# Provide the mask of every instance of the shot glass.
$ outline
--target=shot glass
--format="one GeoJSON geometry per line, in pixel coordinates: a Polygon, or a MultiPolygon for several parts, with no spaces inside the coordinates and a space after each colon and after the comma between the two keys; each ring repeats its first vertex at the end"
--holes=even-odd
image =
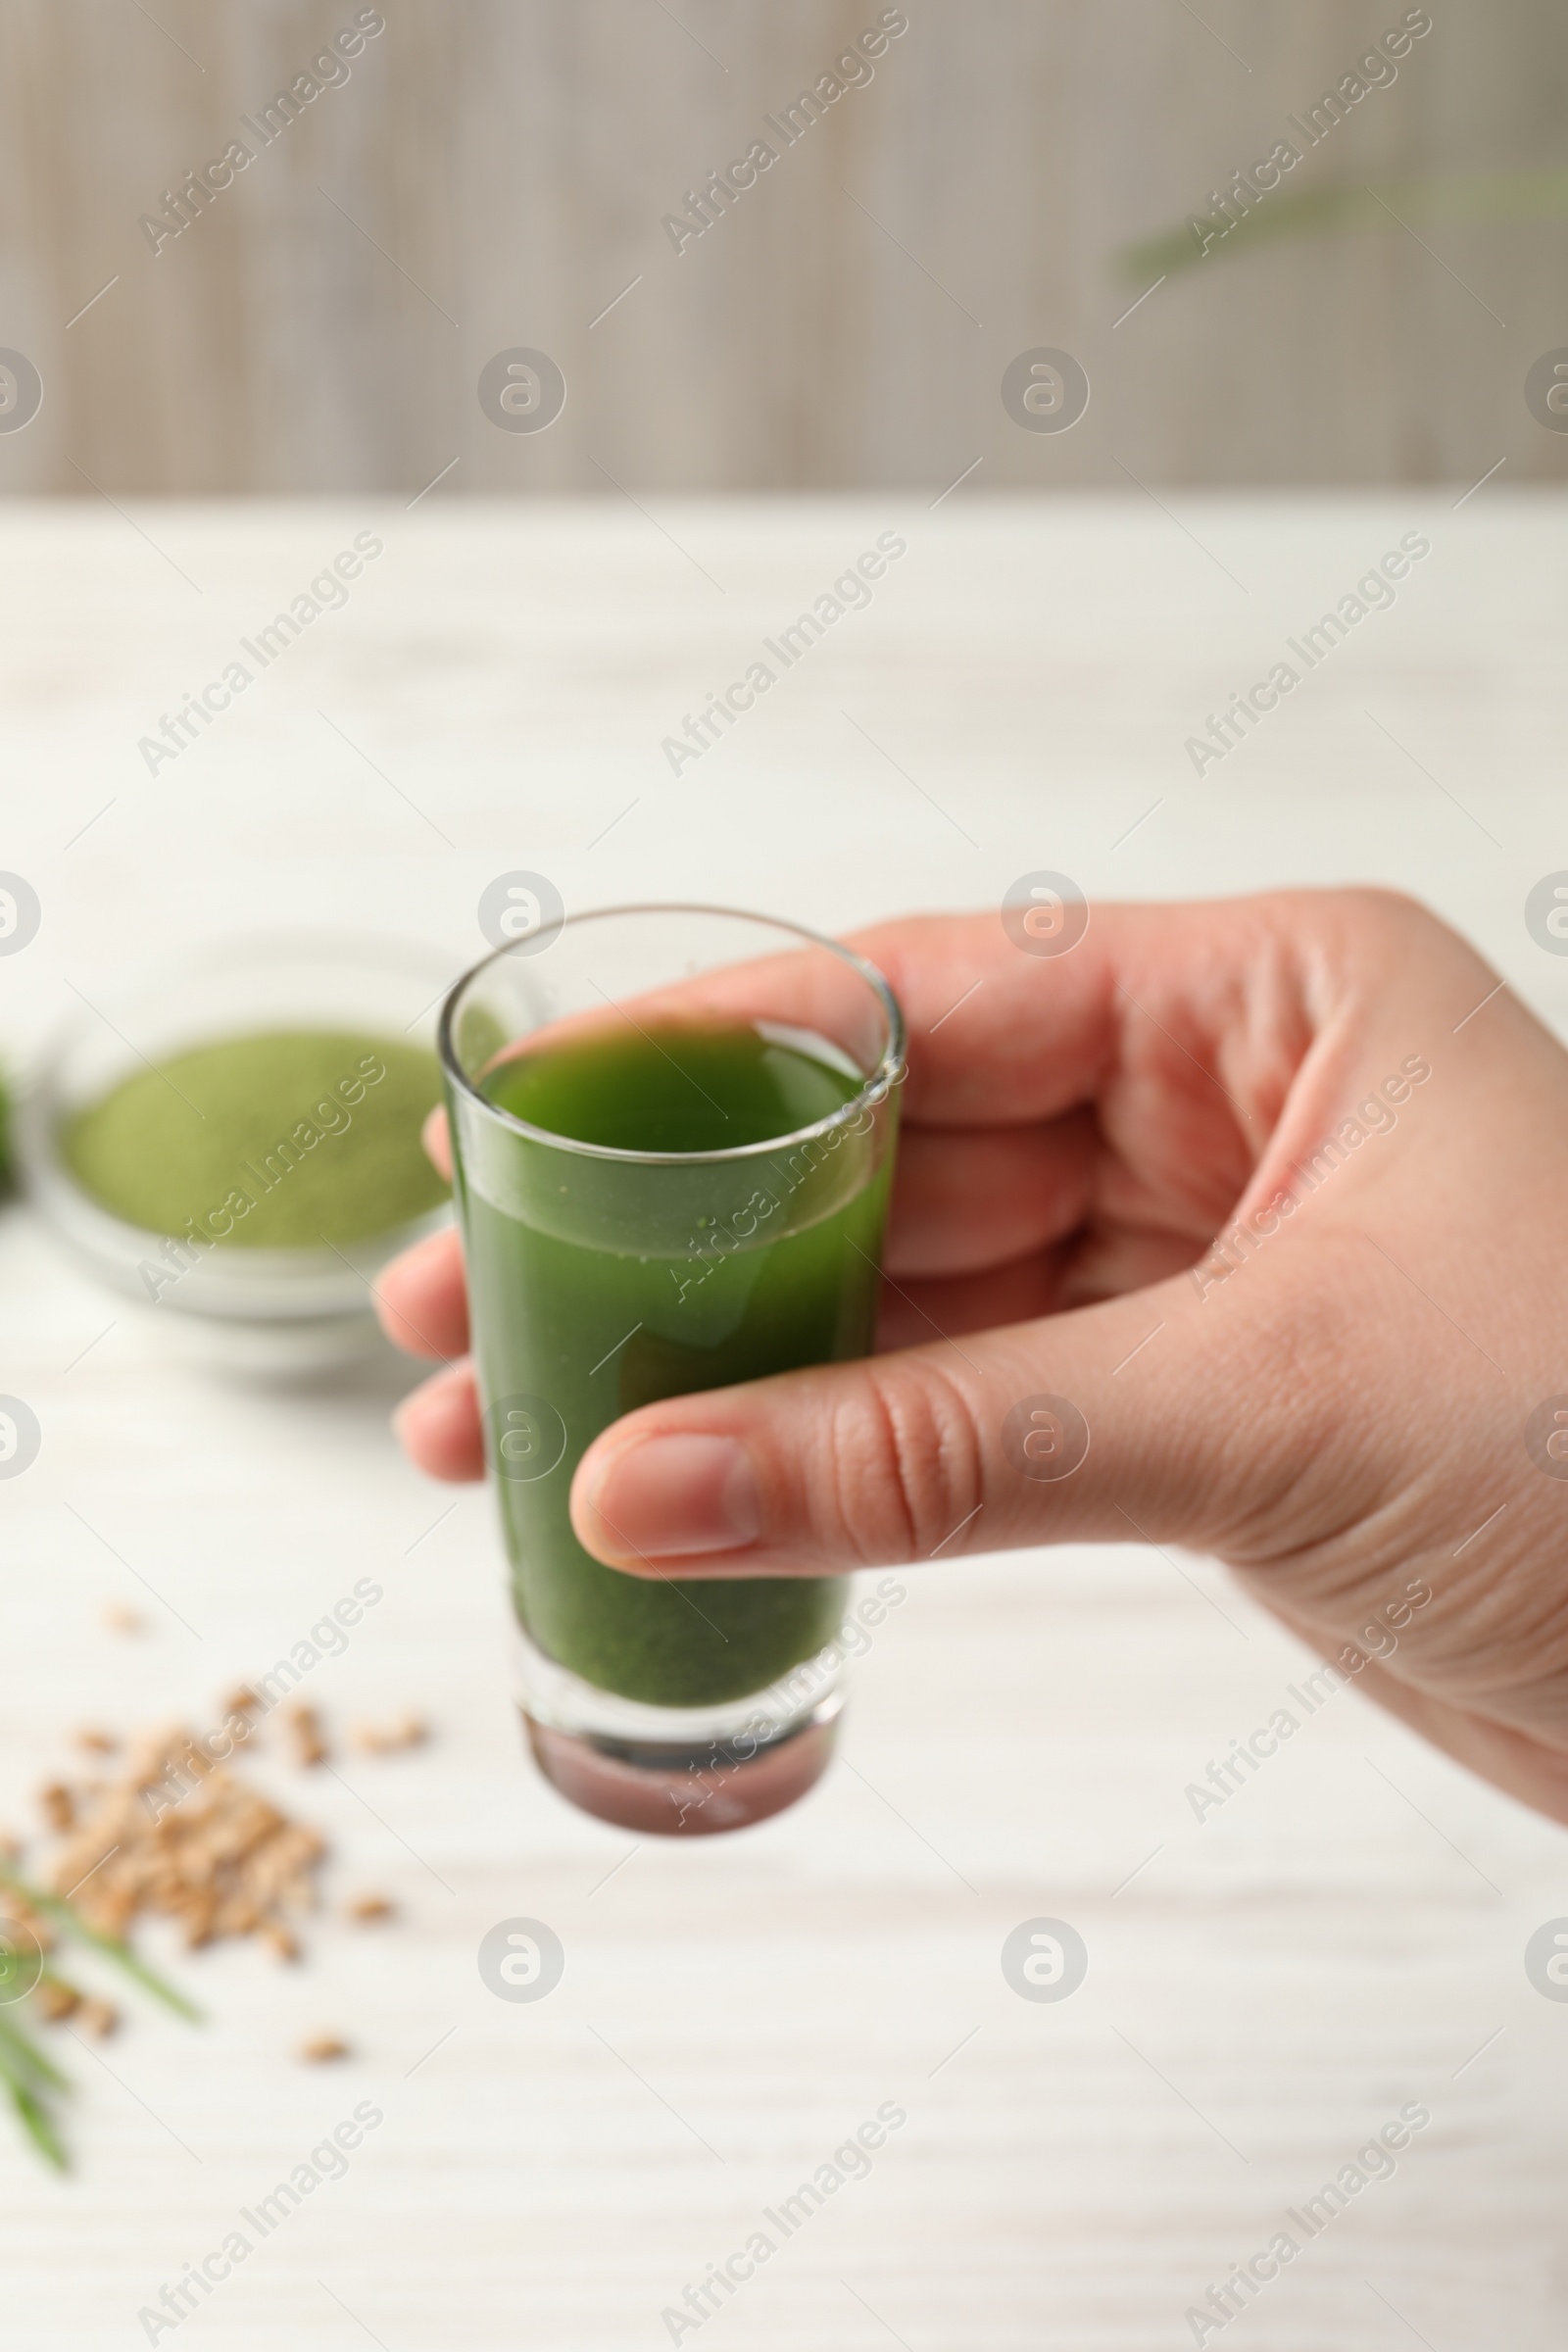
{"type": "Polygon", "coordinates": [[[886,981],[864,958],[797,925],[704,906],[607,908],[542,922],[478,964],[453,988],[439,1026],[487,1453],[511,1563],[523,1725],[545,1776],[582,1810],[643,1832],[697,1836],[745,1826],[795,1802],[826,1768],[844,1696],[838,1643],[849,1587],[845,1578],[648,1579],[606,1568],[576,1542],[567,1507],[573,1472],[592,1440],[624,1413],[662,1398],[870,1350],[905,1053],[902,1015],[886,981]]]}

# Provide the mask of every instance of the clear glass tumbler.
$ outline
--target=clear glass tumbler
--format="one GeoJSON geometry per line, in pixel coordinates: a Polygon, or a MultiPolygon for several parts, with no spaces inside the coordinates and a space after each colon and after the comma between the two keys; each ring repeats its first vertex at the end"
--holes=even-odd
{"type": "Polygon", "coordinates": [[[860,956],[795,925],[716,908],[658,905],[600,910],[544,922],[476,965],[451,992],[440,1027],[486,1445],[512,1565],[524,1724],[539,1766],[562,1792],[588,1812],[647,1832],[692,1835],[746,1826],[796,1800],[825,1769],[843,1697],[838,1635],[848,1587],[840,1578],[644,1579],[605,1568],[578,1544],[567,1512],[572,1473],[591,1441],[625,1412],[663,1397],[870,1350],[904,1053],[903,1018],[885,980],[860,956]]]}

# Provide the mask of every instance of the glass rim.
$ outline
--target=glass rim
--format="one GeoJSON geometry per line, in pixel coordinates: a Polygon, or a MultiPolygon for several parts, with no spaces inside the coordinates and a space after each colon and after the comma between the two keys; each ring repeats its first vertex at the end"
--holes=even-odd
{"type": "Polygon", "coordinates": [[[904,1074],[906,1034],[901,1007],[884,974],[865,957],[844,944],[785,918],[708,903],[640,902],[562,913],[528,935],[530,944],[544,933],[560,935],[570,926],[620,916],[652,914],[717,916],[766,927],[831,954],[859,976],[883,1009],[888,1038],[876,1066],[852,1099],[818,1120],[759,1143],[692,1152],[639,1151],[592,1144],[525,1121],[482,1094],[458,1061],[453,1033],[459,1003],[469,986],[501,959],[516,954],[519,943],[506,943],[461,974],[443,1004],[437,1030],[437,1053],[444,1073],[463,1095],[502,1129],[584,1157],[627,1164],[679,1166],[730,1163],[766,1156],[826,1135],[884,1100],[904,1074]]]}

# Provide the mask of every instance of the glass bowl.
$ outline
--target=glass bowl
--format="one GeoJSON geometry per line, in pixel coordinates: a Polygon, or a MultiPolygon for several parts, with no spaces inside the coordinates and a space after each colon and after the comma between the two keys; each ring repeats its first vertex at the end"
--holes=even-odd
{"type": "Polygon", "coordinates": [[[76,1111],[148,1064],[192,1047],[270,1028],[339,1028],[433,1049],[442,1001],[454,978],[453,963],[429,950],[387,941],[303,934],[239,939],[157,967],[114,989],[99,989],[48,1043],[16,1107],[16,1147],[23,1188],[80,1266],[141,1309],[141,1321],[203,1361],[253,1374],[303,1374],[351,1362],[385,1349],[370,1300],[373,1279],[393,1254],[451,1221],[450,1201],[357,1243],[305,1248],[210,1248],[168,1281],[167,1237],[120,1219],[82,1187],[60,1149],[63,1129],[76,1111]]]}

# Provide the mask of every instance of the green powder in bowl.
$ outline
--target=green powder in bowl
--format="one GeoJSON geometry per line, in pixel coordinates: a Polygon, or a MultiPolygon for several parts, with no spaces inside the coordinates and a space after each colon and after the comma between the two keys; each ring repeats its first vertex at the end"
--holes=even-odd
{"type": "Polygon", "coordinates": [[[436,1057],[423,1048],[346,1030],[281,1029],[238,1035],[186,1050],[136,1072],[68,1118],[60,1139],[64,1160],[79,1185],[113,1215],[143,1230],[245,1249],[304,1250],[362,1241],[426,1214],[448,1192],[421,1149],[420,1125],[442,1094],[436,1057]]]}

